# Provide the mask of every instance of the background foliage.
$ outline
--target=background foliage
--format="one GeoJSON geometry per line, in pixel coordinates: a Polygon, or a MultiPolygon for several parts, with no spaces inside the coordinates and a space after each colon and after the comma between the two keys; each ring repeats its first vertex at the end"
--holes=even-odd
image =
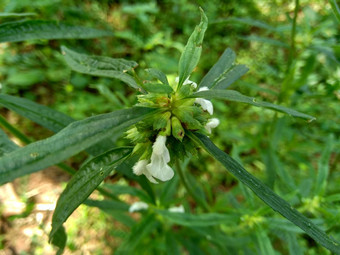
{"type": "MultiPolygon", "coordinates": [[[[228,46],[237,52],[239,63],[247,65],[251,71],[230,87],[244,94],[290,107],[316,117],[316,121],[308,122],[252,106],[230,102],[214,101],[215,111],[221,122],[210,138],[220,147],[239,161],[249,171],[263,181],[336,239],[340,240],[339,230],[340,172],[339,162],[340,70],[339,24],[328,2],[315,0],[311,1],[185,1],[84,1],[42,0],[36,1],[2,0],[0,4],[0,11],[8,13],[33,13],[26,19],[55,20],[69,24],[113,31],[115,35],[85,40],[35,40],[0,44],[0,75],[1,93],[24,97],[63,112],[77,120],[97,114],[125,108],[135,103],[135,93],[117,80],[85,75],[71,71],[60,51],[60,46],[64,45],[77,51],[89,54],[123,58],[136,61],[140,67],[136,71],[152,67],[162,70],[173,80],[177,75],[177,63],[187,39],[198,21],[198,5],[204,9],[210,21],[203,45],[202,57],[190,80],[198,82],[228,46]],[[294,7],[299,2],[294,30],[294,7]]],[[[232,176],[225,173],[221,165],[203,153],[198,157],[186,162],[188,175],[196,192],[205,197],[214,211],[225,212],[231,219],[220,226],[225,236],[210,236],[208,226],[195,226],[184,247],[190,254],[218,254],[220,247],[211,245],[213,239],[228,243],[230,252],[246,245],[252,254],[327,254],[327,251],[272,211],[232,176]]],[[[98,221],[109,222],[118,221],[123,222],[118,231],[114,223],[103,226],[99,223],[93,224],[109,236],[115,236],[122,248],[150,247],[146,252],[160,250],[166,253],[167,248],[180,249],[176,237],[160,231],[152,216],[142,217],[141,229],[132,227],[132,234],[136,233],[138,240],[126,238],[132,225],[120,211],[102,208],[109,216],[98,216],[98,221]]],[[[169,206],[183,204],[186,211],[198,213],[202,211],[191,198],[186,197],[182,187],[175,178],[172,182],[156,186],[156,193],[161,193],[162,205],[169,206]]],[[[26,135],[36,140],[50,136],[50,132],[37,125],[2,108],[1,113],[26,135]]],[[[137,185],[133,182],[126,182],[114,175],[108,185],[117,184],[128,187],[137,185]]],[[[70,235],[67,246],[70,251],[77,251],[82,244],[75,245],[77,234],[70,235]]],[[[78,169],[85,156],[81,153],[67,163],[78,169]]],[[[117,243],[102,242],[99,244],[113,251],[117,248],[117,243]]],[[[24,18],[0,16],[0,24],[24,18]]],[[[169,228],[173,228],[172,222],[183,225],[163,212],[169,228]]],[[[135,199],[125,194],[124,199],[129,204],[135,199]]],[[[180,236],[185,230],[179,226],[176,230],[180,236]]],[[[120,139],[116,144],[126,144],[126,140],[120,139]]],[[[38,253],[40,243],[32,248],[38,253]]],[[[88,226],[82,231],[91,233],[88,226]]],[[[93,216],[83,217],[85,222],[93,216]]],[[[25,198],[25,188],[20,192],[25,198]]],[[[6,241],[6,233],[1,234],[6,241]]]]}

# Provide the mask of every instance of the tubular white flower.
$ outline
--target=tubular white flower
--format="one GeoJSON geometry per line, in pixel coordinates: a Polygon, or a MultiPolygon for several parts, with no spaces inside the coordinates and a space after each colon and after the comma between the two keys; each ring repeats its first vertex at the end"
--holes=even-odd
{"type": "Polygon", "coordinates": [[[156,184],[158,183],[152,176],[152,175],[147,168],[148,160],[139,160],[133,167],[133,173],[139,176],[140,175],[144,174],[149,181],[156,184]]]}
{"type": "Polygon", "coordinates": [[[214,128],[216,128],[220,123],[219,119],[215,118],[213,118],[209,120],[205,126],[205,128],[209,133],[209,134],[211,133],[211,129],[214,128]]]}
{"type": "Polygon", "coordinates": [[[139,202],[135,202],[129,207],[129,211],[130,213],[142,210],[144,210],[148,209],[149,205],[144,202],[138,201],[139,202]]]}
{"type": "MultiPolygon", "coordinates": [[[[209,111],[207,112],[211,115],[213,115],[213,106],[211,102],[211,101],[201,98],[196,98],[195,101],[195,103],[200,104],[203,110],[209,111]]],[[[207,87],[203,87],[199,89],[198,92],[202,91],[206,91],[210,89],[207,87]]]]}
{"type": "Polygon", "coordinates": [[[168,150],[165,144],[166,142],[166,136],[164,136],[158,135],[157,139],[153,145],[153,149],[151,157],[151,163],[147,165],[146,164],[146,168],[151,175],[156,178],[162,181],[166,181],[171,179],[174,175],[174,172],[171,167],[166,164],[170,161],[170,155],[168,150]]]}
{"type": "MultiPolygon", "coordinates": [[[[193,88],[197,88],[197,83],[193,82],[194,81],[189,80],[189,76],[184,82],[183,85],[185,85],[190,84],[193,88]]],[[[176,83],[180,82],[179,81],[179,77],[176,77],[175,80],[176,83]]]]}
{"type": "Polygon", "coordinates": [[[181,205],[177,207],[172,207],[168,209],[169,212],[178,213],[184,213],[185,211],[184,207],[182,206],[184,205],[181,205]]]}

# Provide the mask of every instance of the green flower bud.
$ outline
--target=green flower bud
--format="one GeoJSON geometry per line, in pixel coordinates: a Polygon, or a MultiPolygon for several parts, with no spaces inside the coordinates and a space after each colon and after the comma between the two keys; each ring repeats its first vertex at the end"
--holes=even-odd
{"type": "Polygon", "coordinates": [[[153,128],[154,130],[158,130],[161,129],[166,128],[168,122],[171,116],[171,114],[170,112],[166,112],[164,113],[158,114],[155,116],[154,117],[153,128]]]}
{"type": "Polygon", "coordinates": [[[171,134],[171,121],[172,120],[168,119],[166,127],[162,129],[161,130],[159,133],[159,135],[164,136],[170,136],[171,134]]]}
{"type": "Polygon", "coordinates": [[[177,139],[181,141],[182,141],[183,138],[185,134],[185,132],[183,128],[181,123],[177,117],[173,116],[171,119],[172,131],[172,135],[177,139]]]}

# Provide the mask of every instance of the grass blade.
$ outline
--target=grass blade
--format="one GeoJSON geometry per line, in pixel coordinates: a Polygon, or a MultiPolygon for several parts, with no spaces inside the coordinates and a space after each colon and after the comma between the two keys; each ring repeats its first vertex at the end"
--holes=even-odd
{"type": "Polygon", "coordinates": [[[340,254],[340,244],[328,236],[325,232],[320,229],[310,220],[295,209],[287,202],[276,194],[259,180],[248,172],[236,161],[227,154],[214,145],[208,137],[200,134],[192,134],[191,132],[190,137],[199,144],[217,160],[230,172],[238,179],[250,188],[261,199],[275,211],[279,213],[293,223],[299,227],[312,238],[323,246],[336,254],[340,254]]]}
{"type": "Polygon", "coordinates": [[[31,20],[20,20],[22,21],[8,22],[0,25],[0,42],[16,42],[28,40],[39,39],[45,39],[49,40],[54,39],[82,39],[95,38],[107,36],[111,36],[114,34],[112,32],[79,26],[75,26],[69,25],[55,21],[31,20]]]}

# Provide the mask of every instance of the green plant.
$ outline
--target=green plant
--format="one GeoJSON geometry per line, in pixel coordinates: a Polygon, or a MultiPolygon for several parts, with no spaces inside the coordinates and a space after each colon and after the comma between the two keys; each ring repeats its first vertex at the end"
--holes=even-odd
{"type": "MultiPolygon", "coordinates": [[[[237,212],[226,212],[213,209],[198,181],[185,170],[188,156],[198,155],[197,148],[203,148],[209,153],[246,186],[253,190],[258,197],[301,229],[316,241],[333,252],[340,254],[338,243],[328,236],[310,220],[301,214],[264,184],[244,169],[238,162],[216,147],[207,136],[220,121],[211,117],[213,110],[212,103],[207,99],[223,99],[268,108],[312,121],[313,117],[285,107],[258,101],[254,98],[245,96],[234,90],[224,90],[247,71],[245,65],[235,65],[235,54],[231,49],[226,50],[218,61],[201,81],[198,85],[188,79],[197,65],[201,54],[203,38],[208,24],[206,15],[201,10],[201,22],[189,38],[179,61],[178,81],[169,81],[164,73],[156,69],[148,69],[142,79],[135,71],[137,63],[133,61],[77,53],[66,47],[62,47],[62,52],[68,65],[75,71],[86,74],[118,79],[124,82],[139,92],[137,104],[133,107],[95,116],[76,122],[70,117],[28,100],[7,95],[0,95],[0,104],[57,133],[49,138],[29,144],[22,148],[17,149],[3,133],[1,142],[4,154],[0,159],[0,184],[6,183],[16,178],[56,164],[74,175],[59,199],[54,213],[50,237],[52,242],[60,248],[59,253],[64,249],[66,242],[66,235],[62,225],[73,211],[82,203],[109,211],[118,219],[131,227],[131,233],[124,241],[117,253],[145,252],[137,249],[146,244],[150,253],[165,252],[164,242],[155,242],[143,238],[148,235],[164,241],[169,250],[181,252],[181,246],[193,253],[231,253],[236,250],[251,251],[257,247],[246,248],[243,244],[251,242],[245,238],[238,242],[227,235],[243,224],[238,221],[241,215],[237,212]],[[188,207],[172,207],[177,202],[173,198],[180,181],[200,208],[197,214],[188,213],[188,207]],[[128,186],[119,187],[111,184],[100,185],[112,172],[118,172],[124,179],[136,181],[142,189],[128,186]],[[88,159],[77,172],[61,162],[84,150],[90,155],[88,159]],[[126,131],[126,137],[133,142],[134,147],[127,146],[112,148],[115,140],[126,131]],[[143,202],[130,206],[119,198],[119,194],[129,194],[137,197],[143,202]],[[142,211],[143,217],[138,223],[121,211],[142,211]],[[101,201],[86,199],[96,189],[108,198],[101,201]],[[148,182],[168,181],[155,193],[155,187],[148,182]],[[180,225],[181,229],[176,229],[173,225],[180,225]],[[176,237],[170,233],[177,232],[176,237]],[[176,169],[175,176],[172,168],[176,169]],[[193,233],[187,234],[188,229],[193,233]]],[[[275,253],[266,232],[261,224],[265,217],[248,214],[242,214],[242,221],[255,230],[255,236],[259,241],[259,246],[269,254],[275,253]]],[[[14,135],[29,143],[30,141],[1,117],[0,122],[14,135]]],[[[293,240],[297,229],[282,219],[275,224],[287,224],[291,229],[286,232],[289,240],[293,240]]],[[[324,180],[325,176],[320,176],[319,180],[324,180]]],[[[325,159],[330,154],[325,152],[325,159]]],[[[317,190],[322,190],[322,184],[317,190]]]]}

